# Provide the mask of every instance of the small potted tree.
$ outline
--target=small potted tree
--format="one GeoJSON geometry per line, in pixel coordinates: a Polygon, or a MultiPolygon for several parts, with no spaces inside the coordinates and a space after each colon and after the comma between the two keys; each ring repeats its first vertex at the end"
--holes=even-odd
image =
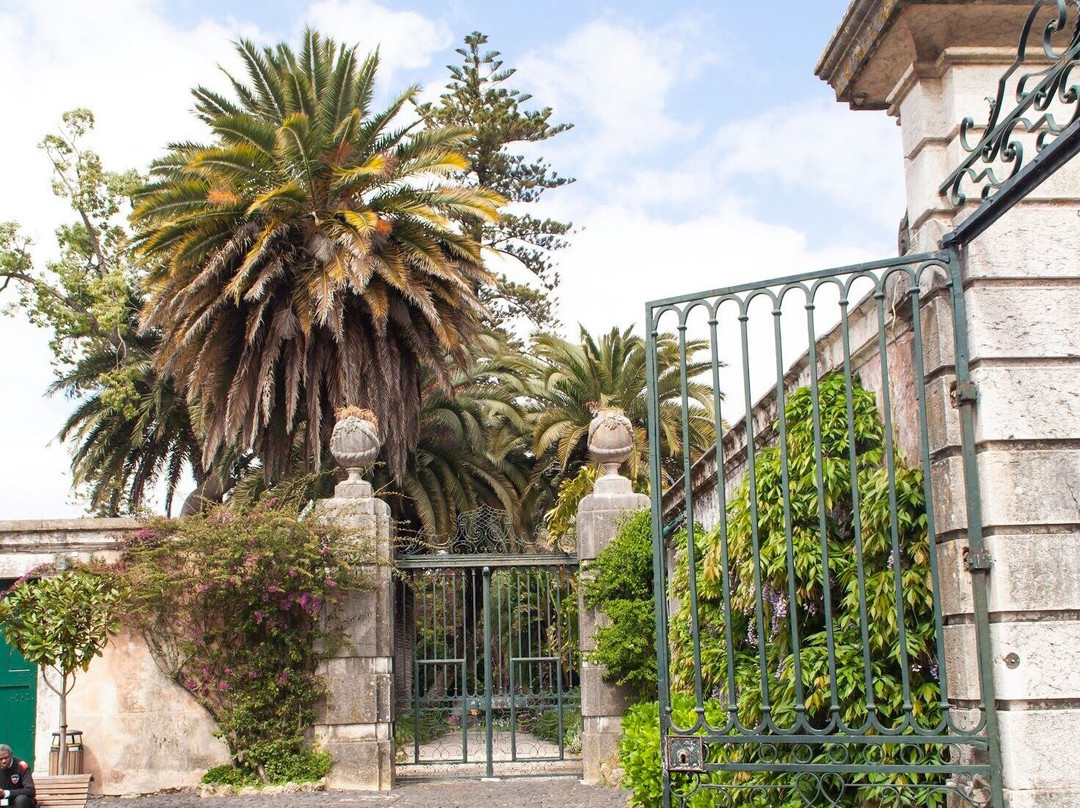
{"type": "Polygon", "coordinates": [[[45,684],[58,695],[60,703],[60,775],[67,775],[67,698],[74,687],[78,671],[86,671],[94,658],[101,655],[109,640],[119,629],[124,598],[122,590],[113,577],[89,567],[78,566],[36,578],[24,578],[0,597],[0,631],[28,662],[40,667],[45,684]]]}

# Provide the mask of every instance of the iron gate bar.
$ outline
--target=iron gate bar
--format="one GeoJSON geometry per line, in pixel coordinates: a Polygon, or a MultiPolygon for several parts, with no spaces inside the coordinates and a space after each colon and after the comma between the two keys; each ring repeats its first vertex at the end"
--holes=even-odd
{"type": "MultiPolygon", "coordinates": [[[[647,304],[650,466],[654,481],[660,478],[656,348],[662,316],[675,313],[679,335],[684,447],[689,417],[686,336],[690,315],[701,308],[708,316],[714,388],[713,411],[718,436],[715,451],[719,513],[720,577],[724,615],[733,614],[729,549],[719,368],[718,320],[723,304],[736,303],[744,401],[745,475],[750,513],[748,528],[754,591],[753,611],[762,715],[755,727],[744,726],[739,713],[731,620],[724,618],[727,719],[716,727],[706,718],[701,656],[692,465],[684,449],[682,482],[688,580],[688,612],[693,660],[694,721],[687,727],[676,726],[673,718],[668,599],[661,486],[653,484],[654,575],[662,737],[676,744],[694,738],[734,748],[761,747],[792,750],[794,761],[741,762],[702,760],[700,771],[785,772],[811,774],[943,775],[992,778],[994,808],[1001,806],[999,743],[988,652],[989,624],[986,609],[985,572],[972,578],[980,677],[979,719],[973,727],[958,728],[949,696],[934,525],[921,312],[923,304],[920,281],[930,274],[942,275],[954,321],[957,384],[969,384],[962,282],[958,252],[951,250],[876,261],[665,299],[647,304]],[[905,611],[896,468],[897,449],[893,432],[889,348],[885,297],[897,278],[907,278],[902,293],[910,306],[917,409],[918,455],[922,462],[934,636],[941,717],[934,726],[922,724],[915,714],[905,611]],[[782,307],[789,293],[805,295],[814,469],[812,484],[816,491],[828,676],[828,719],[825,726],[814,726],[807,715],[795,587],[794,543],[785,399],[784,334],[780,327],[782,307]],[[839,334],[843,352],[841,365],[847,438],[847,463],[852,501],[851,511],[866,717],[859,726],[849,726],[843,718],[838,691],[836,647],[824,485],[822,423],[815,306],[820,289],[833,286],[839,293],[839,334]],[[850,319],[853,310],[872,311],[876,320],[876,360],[881,377],[882,462],[886,479],[887,521],[879,533],[892,557],[891,585],[898,637],[900,693],[899,714],[886,720],[879,712],[871,663],[865,554],[854,407],[855,378],[850,319]],[[757,466],[759,436],[755,432],[748,327],[750,303],[762,296],[772,301],[772,335],[775,363],[776,437],[783,511],[781,521],[787,579],[788,613],[795,692],[794,718],[789,726],[772,716],[766,645],[757,466]],[[814,748],[901,750],[898,764],[881,761],[851,762],[848,751],[819,763],[812,763],[814,748]],[[920,749],[961,747],[987,750],[988,762],[923,761],[920,749]],[[872,283],[871,293],[852,302],[852,293],[859,282],[872,283]]],[[[968,486],[968,542],[973,554],[982,548],[970,402],[962,406],[964,455],[968,486]]],[[[957,792],[957,782],[920,784],[927,791],[957,792]]],[[[670,806],[672,766],[664,765],[664,805],[670,806]]],[[[852,781],[851,788],[872,787],[852,781]]]]}

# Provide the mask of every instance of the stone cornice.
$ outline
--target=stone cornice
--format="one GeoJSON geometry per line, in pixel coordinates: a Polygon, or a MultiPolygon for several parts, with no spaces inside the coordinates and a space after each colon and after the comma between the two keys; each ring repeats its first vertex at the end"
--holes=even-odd
{"type": "Polygon", "coordinates": [[[816,66],[815,74],[835,89],[837,100],[859,109],[887,109],[887,96],[913,61],[936,61],[943,48],[960,45],[981,47],[1015,45],[1024,19],[1032,7],[1032,0],[853,0],[816,66]]]}
{"type": "Polygon", "coordinates": [[[815,68],[815,75],[834,88],[838,100],[857,106],[850,94],[850,89],[884,34],[897,18],[901,7],[908,0],[852,0],[815,68]]]}

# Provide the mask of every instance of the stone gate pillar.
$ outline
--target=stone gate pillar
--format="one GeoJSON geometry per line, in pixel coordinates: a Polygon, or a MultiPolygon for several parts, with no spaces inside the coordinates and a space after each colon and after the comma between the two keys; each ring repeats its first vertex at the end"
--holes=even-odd
{"type": "MultiPolygon", "coordinates": [[[[991,654],[1001,736],[1005,804],[1014,808],[1075,808],[1080,800],[1080,648],[1080,286],[1080,218],[1080,161],[1073,161],[967,247],[961,259],[972,377],[977,389],[975,439],[982,509],[982,526],[990,556],[989,595],[991,654]]],[[[1020,31],[1034,3],[1026,0],[854,0],[816,69],[852,109],[887,110],[901,125],[911,251],[929,251],[980,203],[975,192],[967,204],[955,205],[937,189],[965,155],[959,142],[960,121],[967,116],[984,123],[1000,77],[1016,58],[1020,31]]],[[[960,706],[978,696],[978,668],[974,653],[970,575],[963,565],[967,523],[958,420],[947,395],[953,367],[951,317],[941,300],[924,312],[931,461],[949,662],[950,694],[960,706]]],[[[1039,57],[1046,15],[1034,30],[1029,50],[1039,57]]],[[[1015,104],[1014,91],[1003,98],[1006,110],[1015,104]]],[[[1030,62],[1022,73],[1047,65],[1030,62]]]]}
{"type": "MultiPolygon", "coordinates": [[[[597,480],[593,492],[581,501],[576,519],[578,554],[584,576],[588,575],[585,565],[595,559],[614,537],[620,520],[629,513],[649,506],[648,496],[633,493],[630,479],[618,475],[618,468],[633,452],[633,431],[630,421],[617,410],[600,411],[590,424],[588,444],[590,457],[605,466],[605,474],[597,480]]],[[[586,608],[579,588],[579,613],[580,647],[582,655],[581,672],[583,733],[582,738],[583,776],[586,784],[602,782],[605,769],[617,756],[617,745],[621,732],[621,718],[626,708],[626,694],[623,688],[612,686],[603,680],[605,668],[587,661],[586,656],[595,649],[596,627],[607,618],[596,610],[586,608]]]]}
{"type": "Polygon", "coordinates": [[[332,498],[318,501],[313,515],[330,520],[354,532],[358,543],[372,542],[373,555],[370,571],[372,588],[347,595],[337,607],[345,626],[345,643],[323,667],[328,693],[314,729],[316,743],[331,754],[334,762],[327,783],[332,788],[376,790],[389,790],[394,783],[393,692],[392,669],[393,650],[391,554],[391,526],[389,505],[373,496],[372,486],[359,475],[377,457],[380,445],[374,424],[357,415],[347,415],[335,425],[331,446],[335,458],[349,473],[348,479],[338,484],[332,498]]]}

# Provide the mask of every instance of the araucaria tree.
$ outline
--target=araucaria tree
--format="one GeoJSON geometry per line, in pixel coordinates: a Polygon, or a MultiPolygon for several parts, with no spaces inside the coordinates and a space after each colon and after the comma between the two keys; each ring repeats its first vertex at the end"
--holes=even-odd
{"type": "Polygon", "coordinates": [[[459,220],[494,221],[502,197],[483,186],[470,186],[449,177],[465,168],[466,129],[401,125],[399,114],[415,96],[415,86],[396,97],[384,111],[371,110],[378,61],[308,30],[297,54],[284,44],[262,50],[243,40],[237,47],[248,81],[229,76],[233,98],[200,86],[194,91],[197,113],[214,134],[209,144],[178,143],[152,168],[152,183],[138,198],[134,214],[139,249],[149,265],[150,298],[143,312],[143,327],[165,330],[157,361],[162,372],[179,382],[198,413],[206,464],[227,450],[258,455],[270,480],[286,472],[291,445],[301,439],[306,459],[317,468],[338,407],[354,405],[374,410],[383,433],[385,461],[400,479],[419,430],[422,367],[449,386],[454,366],[466,365],[466,348],[480,331],[484,310],[476,291],[490,281],[475,237],[454,223],[459,220]]]}
{"type": "MultiPolygon", "coordinates": [[[[467,177],[470,184],[494,189],[518,209],[524,204],[536,203],[544,192],[573,181],[554,172],[544,160],[509,151],[511,145],[542,142],[570,129],[571,123],[550,124],[551,107],[523,110],[531,96],[504,85],[517,71],[503,66],[499,51],[481,51],[489,37],[474,31],[456,51],[462,58],[461,64],[448,66],[451,78],[438,102],[419,105],[419,111],[429,123],[440,126],[461,126],[471,130],[462,150],[468,160],[467,177]]],[[[552,253],[568,245],[564,238],[573,225],[548,218],[540,219],[528,213],[505,213],[497,220],[467,219],[468,228],[475,240],[518,260],[538,279],[543,292],[502,275],[481,290],[484,301],[500,320],[521,316],[542,327],[554,325],[550,295],[559,282],[552,253]]]]}

